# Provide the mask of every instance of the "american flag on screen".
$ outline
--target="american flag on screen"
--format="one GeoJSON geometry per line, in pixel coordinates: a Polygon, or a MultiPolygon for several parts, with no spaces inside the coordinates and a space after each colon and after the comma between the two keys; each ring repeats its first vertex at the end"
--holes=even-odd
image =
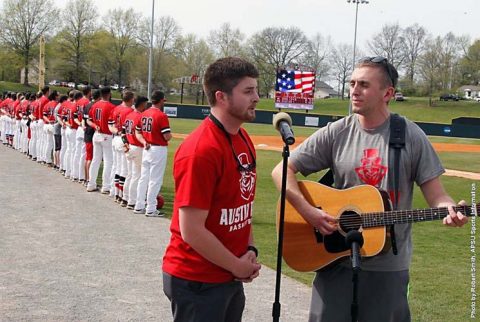
{"type": "Polygon", "coordinates": [[[311,72],[291,70],[278,70],[277,72],[276,91],[282,92],[301,93],[310,93],[313,91],[315,78],[315,73],[311,72]]]}

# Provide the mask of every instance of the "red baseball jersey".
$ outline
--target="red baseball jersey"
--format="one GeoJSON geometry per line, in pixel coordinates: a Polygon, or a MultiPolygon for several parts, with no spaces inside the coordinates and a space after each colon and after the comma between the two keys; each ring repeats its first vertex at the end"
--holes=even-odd
{"type": "Polygon", "coordinates": [[[15,119],[17,120],[21,120],[20,112],[21,106],[21,102],[22,101],[18,100],[16,102],[15,100],[14,107],[14,111],[15,119]]]}
{"type": "Polygon", "coordinates": [[[63,115],[66,120],[66,122],[70,125],[71,129],[77,129],[78,125],[74,120],[75,115],[77,108],[75,104],[75,102],[67,100],[64,103],[63,115]]]}
{"type": "Polygon", "coordinates": [[[152,106],[152,107],[142,113],[141,122],[136,124],[136,130],[140,131],[145,139],[147,143],[155,145],[166,146],[169,144],[162,135],[171,132],[168,119],[168,116],[159,109],[152,106]]]}
{"type": "Polygon", "coordinates": [[[182,239],[179,224],[179,209],[183,207],[191,207],[208,210],[205,227],[217,237],[220,242],[236,256],[241,257],[247,250],[251,228],[254,198],[256,183],[256,172],[254,168],[249,171],[239,171],[239,162],[242,166],[253,165],[255,157],[254,146],[245,130],[241,129],[242,134],[230,135],[231,145],[224,132],[208,118],[187,137],[176,152],[173,163],[174,167],[173,172],[175,184],[175,194],[173,216],[171,222],[171,238],[163,259],[163,270],[169,274],[183,279],[211,283],[221,283],[231,281],[235,278],[231,273],[204,258],[182,239]]]}
{"type": "Polygon", "coordinates": [[[89,112],[89,120],[96,125],[100,127],[100,133],[107,134],[112,134],[108,127],[108,122],[115,107],[112,103],[108,101],[100,100],[93,105],[89,112]]]}
{"type": "Polygon", "coordinates": [[[109,125],[114,125],[120,133],[122,131],[123,125],[126,119],[127,115],[131,113],[134,109],[131,107],[126,106],[122,104],[115,107],[114,111],[113,111],[109,120],[109,125]]]}
{"type": "Polygon", "coordinates": [[[132,112],[127,115],[125,121],[123,125],[123,129],[125,132],[129,144],[141,147],[144,147],[136,137],[135,132],[135,127],[137,123],[141,123],[141,119],[142,113],[136,110],[133,110],[132,112]]]}
{"type": "Polygon", "coordinates": [[[77,101],[75,101],[75,104],[76,108],[74,114],[74,118],[78,119],[81,122],[83,119],[83,111],[85,106],[91,102],[85,97],[83,97],[77,101]]]}
{"type": "Polygon", "coordinates": [[[58,103],[58,102],[54,100],[49,102],[43,107],[43,116],[48,118],[49,122],[49,123],[53,124],[55,122],[54,111],[58,103]]]}
{"type": "Polygon", "coordinates": [[[25,99],[21,102],[20,107],[20,113],[22,113],[23,117],[26,117],[27,113],[29,110],[30,101],[26,99],[25,99]]]}

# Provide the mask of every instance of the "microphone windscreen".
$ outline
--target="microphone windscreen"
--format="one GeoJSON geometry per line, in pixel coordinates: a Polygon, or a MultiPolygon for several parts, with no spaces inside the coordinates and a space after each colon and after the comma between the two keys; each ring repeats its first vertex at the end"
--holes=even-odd
{"type": "Polygon", "coordinates": [[[276,114],[273,119],[273,125],[278,131],[279,129],[279,125],[281,121],[284,121],[288,123],[290,127],[292,124],[292,120],[289,114],[288,114],[284,112],[280,112],[276,114]]]}

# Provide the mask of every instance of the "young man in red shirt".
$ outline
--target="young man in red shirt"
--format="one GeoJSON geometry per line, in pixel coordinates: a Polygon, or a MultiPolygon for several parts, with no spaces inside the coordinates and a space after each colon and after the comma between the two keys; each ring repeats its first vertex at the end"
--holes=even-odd
{"type": "Polygon", "coordinates": [[[129,114],[127,116],[123,125],[124,137],[127,141],[125,144],[127,163],[127,174],[124,187],[122,205],[132,210],[134,209],[136,202],[138,182],[141,174],[141,170],[143,149],[143,144],[136,138],[135,131],[135,124],[141,123],[142,112],[147,108],[148,97],[140,96],[135,100],[135,109],[129,114]]]}
{"type": "Polygon", "coordinates": [[[101,89],[101,100],[93,105],[89,112],[87,123],[96,130],[93,139],[93,159],[89,171],[89,181],[87,185],[87,191],[90,192],[98,190],[96,182],[100,165],[103,158],[102,188],[100,193],[104,194],[109,194],[112,187],[111,173],[112,163],[112,134],[109,129],[108,122],[115,107],[110,101],[111,95],[111,90],[108,86],[101,89]]]}
{"type": "Polygon", "coordinates": [[[58,103],[59,94],[55,91],[52,91],[49,96],[49,102],[43,107],[43,111],[44,129],[46,140],[43,153],[46,159],[47,166],[52,166],[52,154],[54,147],[54,130],[53,125],[55,121],[54,111],[58,103]]]}
{"type": "Polygon", "coordinates": [[[127,90],[122,93],[122,102],[120,105],[116,106],[109,121],[109,128],[114,136],[112,140],[113,166],[112,164],[111,180],[115,183],[110,192],[110,196],[115,198],[115,201],[121,203],[122,199],[125,180],[127,173],[127,162],[124,150],[124,144],[122,140],[123,123],[124,123],[127,115],[133,111],[133,107],[135,95],[132,91],[127,90]]]}
{"type": "Polygon", "coordinates": [[[171,303],[174,321],[241,321],[245,300],[242,282],[250,282],[259,275],[260,266],[257,262],[257,251],[253,243],[253,236],[251,227],[256,178],[256,166],[254,145],[241,125],[254,119],[256,105],[259,101],[257,84],[258,72],[252,64],[242,59],[229,57],[218,60],[208,67],[204,77],[204,89],[211,107],[211,113],[196,130],[191,133],[177,150],[174,161],[175,198],[171,229],[171,239],[163,259],[163,289],[171,303]]]}
{"type": "Polygon", "coordinates": [[[91,88],[92,87],[88,86],[83,89],[83,93],[79,91],[74,94],[74,102],[75,106],[74,121],[78,126],[76,133],[75,142],[75,152],[73,156],[72,163],[72,173],[73,181],[77,181],[82,184],[85,180],[85,158],[86,150],[84,140],[83,114],[84,107],[90,102],[91,96],[91,88]]]}
{"type": "Polygon", "coordinates": [[[154,91],[151,96],[152,106],[142,113],[140,123],[136,123],[136,138],[141,142],[144,147],[142,155],[142,165],[141,174],[137,189],[137,195],[134,213],[146,213],[146,217],[163,216],[157,209],[157,197],[161,189],[167,160],[167,150],[168,142],[172,137],[167,115],[163,112],[164,100],[165,102],[164,93],[160,91],[154,91]],[[145,197],[146,199],[146,208],[145,205],[145,197]]]}

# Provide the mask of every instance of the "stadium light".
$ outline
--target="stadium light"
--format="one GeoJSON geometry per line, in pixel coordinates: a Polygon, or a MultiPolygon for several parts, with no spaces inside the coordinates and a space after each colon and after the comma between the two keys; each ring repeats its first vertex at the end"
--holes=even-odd
{"type": "MultiPolygon", "coordinates": [[[[347,0],[347,3],[354,3],[356,6],[355,22],[354,37],[353,53],[353,57],[352,72],[355,65],[356,57],[356,46],[357,30],[358,10],[358,5],[361,4],[367,4],[370,2],[367,0],[347,0]]],[[[349,114],[353,113],[352,112],[352,106],[350,102],[349,107],[349,114]]]]}

